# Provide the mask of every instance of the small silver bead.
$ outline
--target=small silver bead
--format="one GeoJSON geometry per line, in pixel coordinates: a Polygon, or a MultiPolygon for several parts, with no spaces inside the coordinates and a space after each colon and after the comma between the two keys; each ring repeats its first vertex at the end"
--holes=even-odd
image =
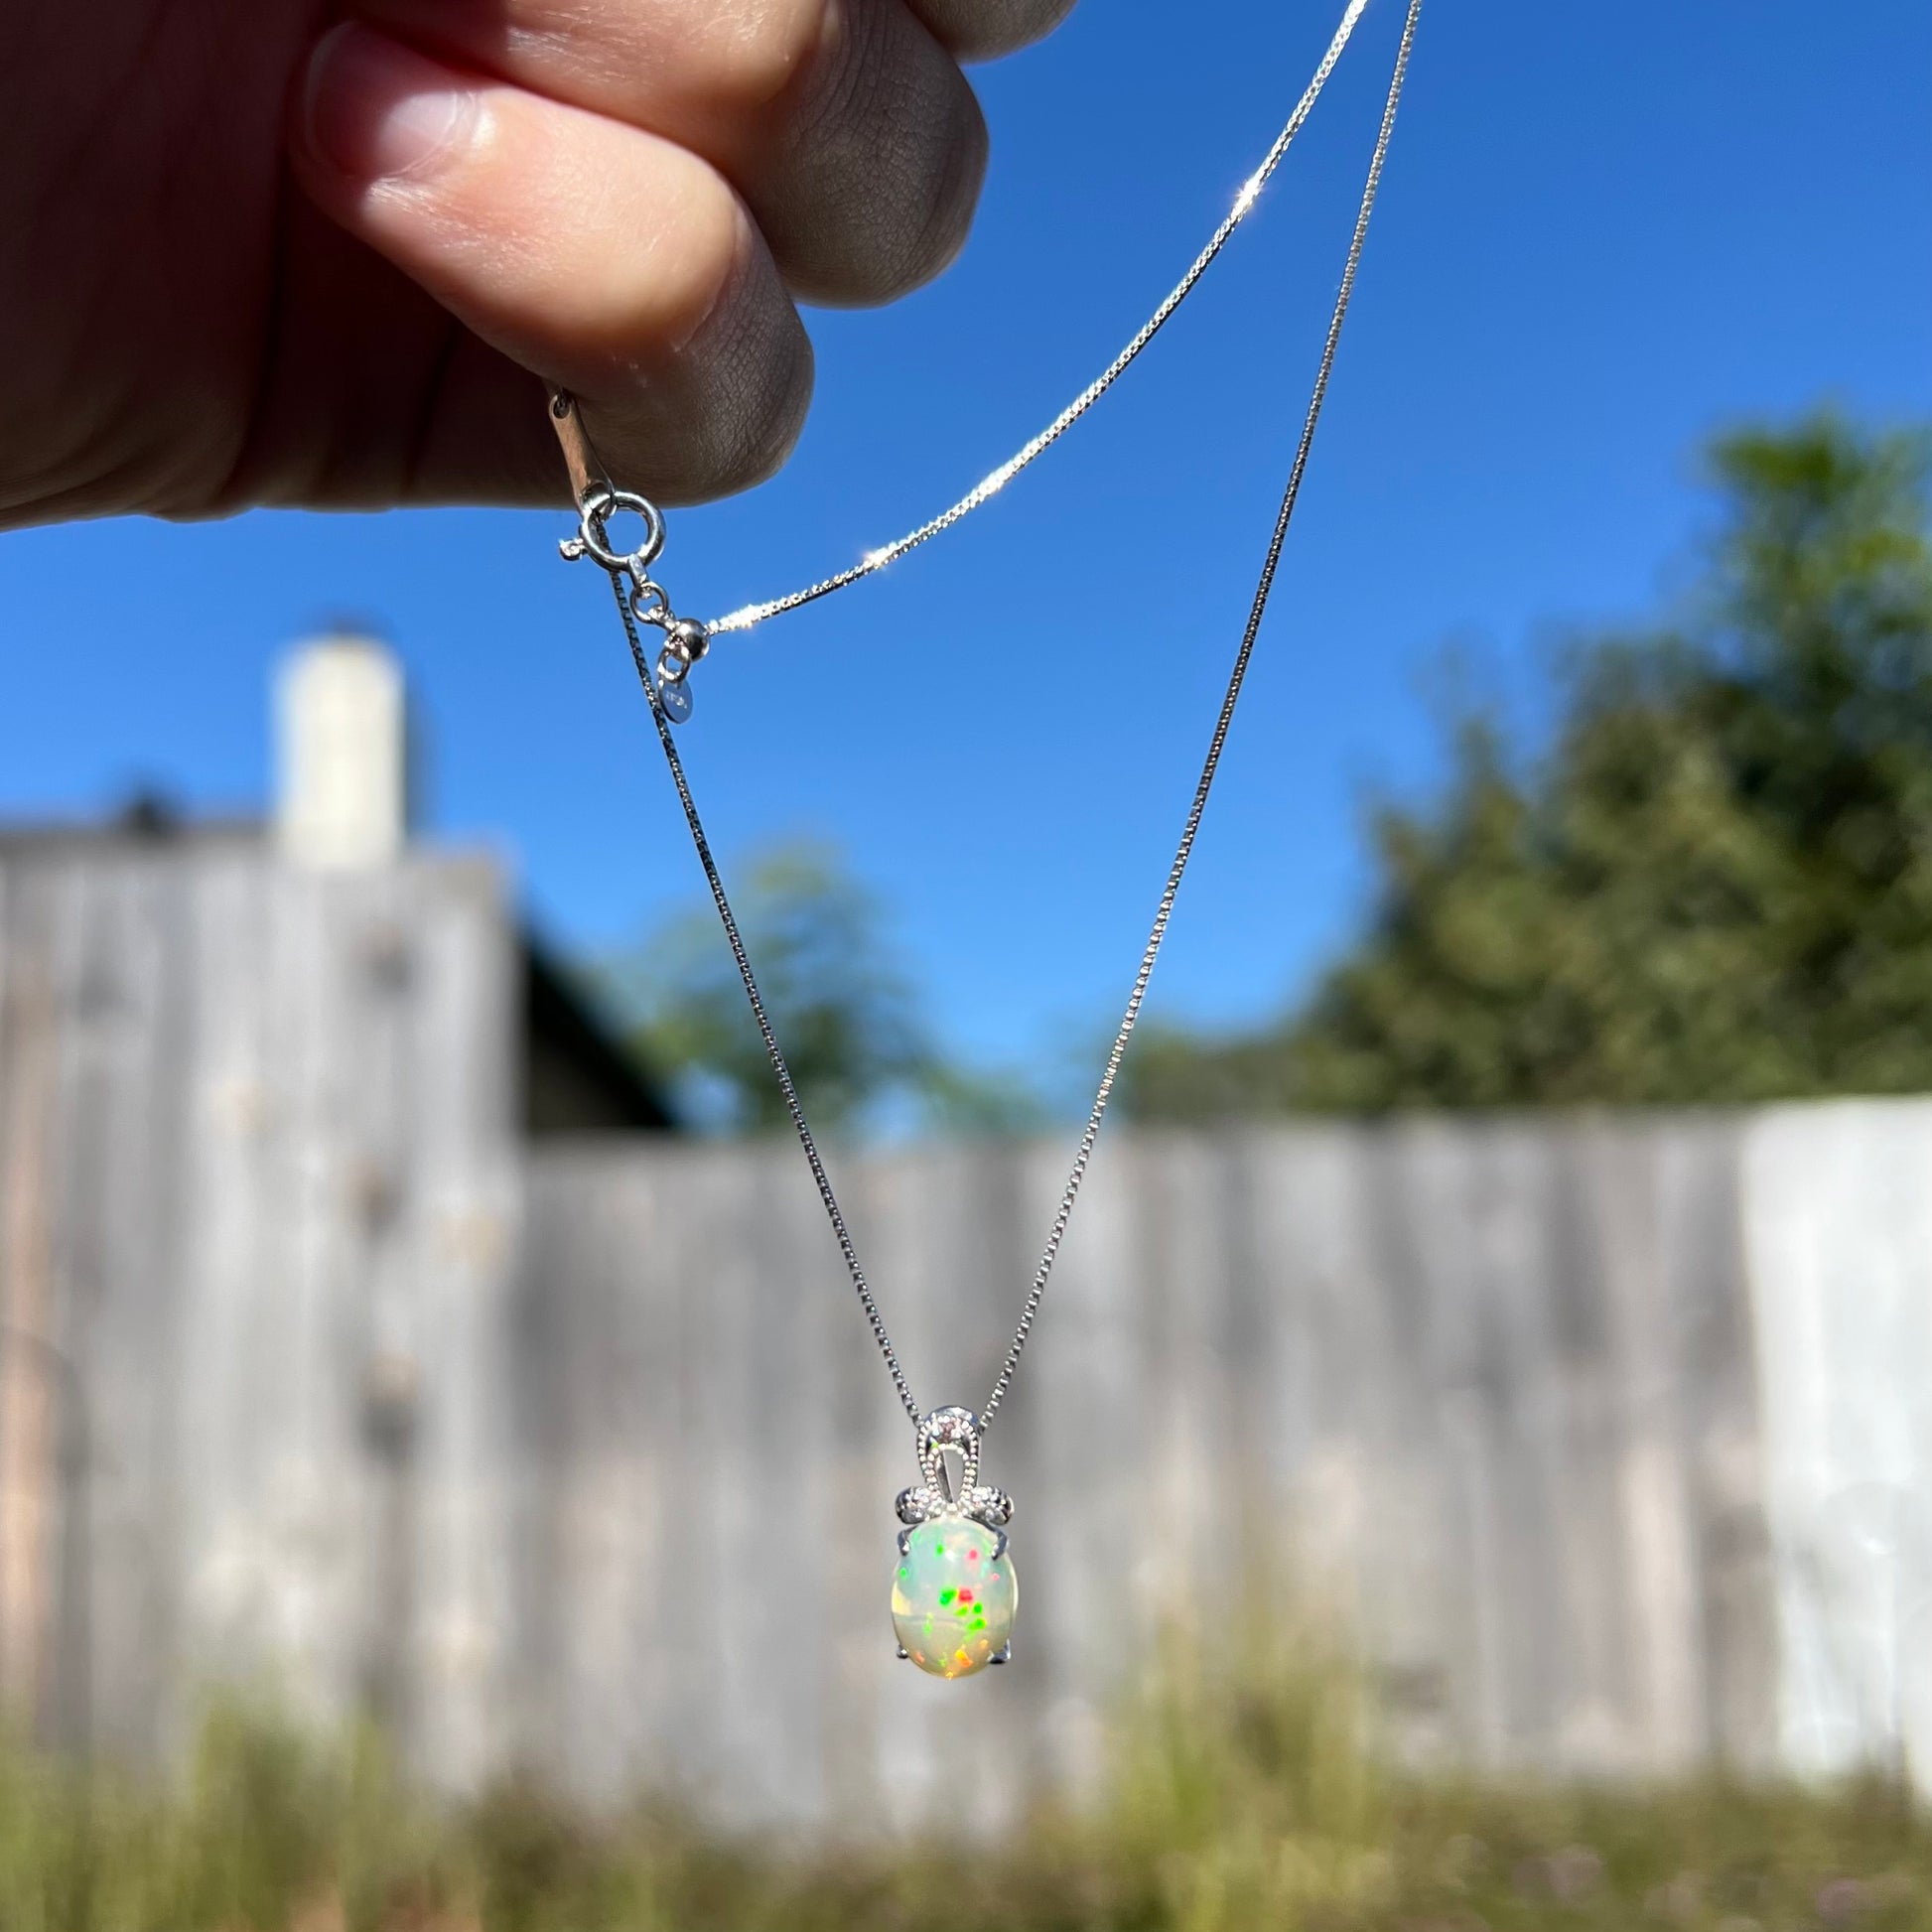
{"type": "Polygon", "coordinates": [[[683,656],[687,663],[694,663],[703,658],[709,648],[710,634],[706,625],[699,621],[688,619],[677,619],[668,626],[667,635],[671,646],[683,656]]]}

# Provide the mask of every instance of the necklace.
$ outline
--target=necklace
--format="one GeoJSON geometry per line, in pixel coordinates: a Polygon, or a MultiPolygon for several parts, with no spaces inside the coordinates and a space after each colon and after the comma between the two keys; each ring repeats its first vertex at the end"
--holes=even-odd
{"type": "Polygon", "coordinates": [[[1010,1388],[1040,1307],[1161,949],[1209,795],[1272,590],[1326,394],[1406,77],[1422,0],[1410,0],[1344,264],[1288,479],[1206,755],[1127,1003],[1011,1342],[990,1393],[978,1412],[954,1404],[921,1412],[885,1324],[768,1016],[672,734],[693,715],[689,675],[719,635],[740,632],[857,583],[951,527],[1004,487],[1085,414],[1128,368],[1198,283],[1252,208],[1310,114],[1369,2],[1352,0],[1283,130],[1189,269],[1110,365],[1036,436],[948,509],[843,571],[782,597],[743,608],[708,623],[676,616],[665,589],[649,574],[665,543],[664,518],[647,498],[613,483],[586,433],[574,398],[553,389],[550,404],[579,513],[578,532],[560,546],[567,560],[590,558],[608,573],[621,621],[681,808],[775,1078],[872,1335],[914,1432],[919,1480],[897,1497],[898,1560],[890,1603],[900,1656],[945,1679],[1008,1663],[1019,1588],[1006,1533],[1014,1503],[1003,1489],[979,1482],[982,1439],[1010,1388]],[[626,553],[612,546],[609,522],[621,512],[636,515],[644,529],[639,545],[626,553]],[[654,660],[642,639],[648,627],[664,637],[654,660]]]}

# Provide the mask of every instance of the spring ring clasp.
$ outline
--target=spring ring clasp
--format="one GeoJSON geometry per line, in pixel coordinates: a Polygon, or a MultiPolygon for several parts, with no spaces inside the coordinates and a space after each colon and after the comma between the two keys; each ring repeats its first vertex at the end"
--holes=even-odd
{"type": "Polygon", "coordinates": [[[559,545],[565,559],[575,561],[587,556],[613,575],[628,575],[636,582],[648,582],[648,568],[662,550],[665,538],[663,514],[649,499],[636,492],[606,484],[592,486],[581,503],[578,534],[559,545]],[[643,538],[634,550],[619,552],[609,540],[609,522],[613,516],[625,512],[636,514],[644,524],[643,538]]]}

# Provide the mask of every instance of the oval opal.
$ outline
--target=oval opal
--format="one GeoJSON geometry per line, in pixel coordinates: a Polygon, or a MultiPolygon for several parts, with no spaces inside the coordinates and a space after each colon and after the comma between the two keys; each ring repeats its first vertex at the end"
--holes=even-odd
{"type": "Polygon", "coordinates": [[[911,1528],[905,1553],[898,1559],[892,1598],[893,1621],[901,1647],[922,1670],[950,1680],[985,1669],[1007,1646],[1017,1608],[1018,1585],[1010,1554],[995,1558],[999,1535],[967,1519],[934,1520],[911,1528]]]}

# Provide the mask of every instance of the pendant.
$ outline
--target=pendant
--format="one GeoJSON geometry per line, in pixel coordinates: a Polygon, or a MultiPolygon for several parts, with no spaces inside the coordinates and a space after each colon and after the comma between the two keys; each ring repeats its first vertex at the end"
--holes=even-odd
{"type": "Polygon", "coordinates": [[[901,1491],[895,1506],[902,1525],[891,1607],[900,1656],[935,1676],[953,1680],[1011,1660],[1011,1629],[1018,1603],[1018,1587],[1005,1529],[1014,1508],[1005,1491],[978,1484],[981,1426],[977,1415],[961,1407],[945,1407],[928,1414],[917,1433],[917,1455],[924,1482],[901,1491]]]}

